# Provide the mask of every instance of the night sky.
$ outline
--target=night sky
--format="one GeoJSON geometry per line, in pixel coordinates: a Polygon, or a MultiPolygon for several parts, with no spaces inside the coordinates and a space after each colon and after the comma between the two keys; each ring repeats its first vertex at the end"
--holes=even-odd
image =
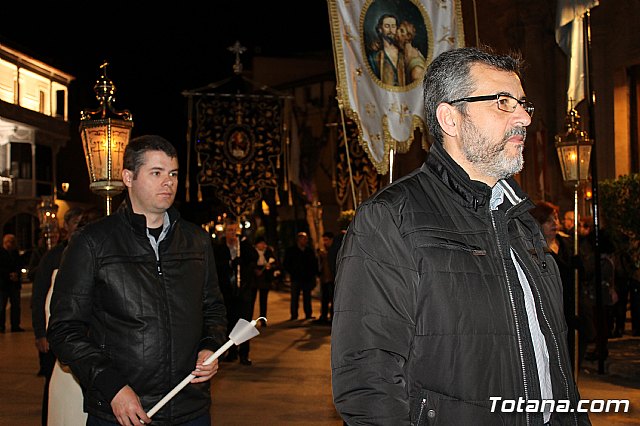
{"type": "MultiPolygon", "coordinates": [[[[226,49],[237,40],[248,49],[241,59],[245,70],[249,72],[253,55],[268,56],[302,56],[320,51],[331,51],[331,39],[326,0],[228,1],[215,0],[208,3],[184,1],[167,4],[168,8],[163,9],[155,2],[145,12],[140,2],[99,2],[105,7],[89,6],[93,9],[73,10],[64,3],[53,3],[57,10],[47,10],[30,2],[8,6],[14,18],[4,17],[0,32],[0,40],[23,52],[74,76],[76,80],[71,84],[69,104],[72,138],[70,144],[60,153],[58,182],[66,181],[71,168],[77,168],[77,154],[83,162],[79,136],[76,131],[80,110],[98,107],[92,87],[99,76],[99,67],[104,60],[109,61],[108,76],[116,86],[115,109],[130,109],[134,122],[133,136],[152,133],[163,135],[176,145],[182,157],[186,151],[185,145],[187,102],[181,91],[202,87],[231,76],[235,56],[226,49]]],[[[73,185],[68,197],[73,199],[73,185]]]]}

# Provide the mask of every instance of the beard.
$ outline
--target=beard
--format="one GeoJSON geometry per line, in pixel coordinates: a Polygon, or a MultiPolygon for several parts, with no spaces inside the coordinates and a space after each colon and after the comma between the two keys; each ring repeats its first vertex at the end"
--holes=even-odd
{"type": "Polygon", "coordinates": [[[504,179],[514,175],[522,170],[524,163],[523,152],[524,146],[520,145],[516,147],[517,151],[515,155],[509,156],[505,149],[510,138],[516,135],[523,135],[523,140],[526,139],[526,128],[521,126],[515,127],[505,133],[502,139],[496,142],[491,141],[490,138],[482,134],[470,120],[464,118],[462,126],[462,149],[466,159],[476,167],[478,171],[485,175],[498,179],[504,179]]]}
{"type": "Polygon", "coordinates": [[[392,33],[387,33],[389,34],[382,34],[382,38],[391,44],[397,44],[396,35],[392,33]]]}

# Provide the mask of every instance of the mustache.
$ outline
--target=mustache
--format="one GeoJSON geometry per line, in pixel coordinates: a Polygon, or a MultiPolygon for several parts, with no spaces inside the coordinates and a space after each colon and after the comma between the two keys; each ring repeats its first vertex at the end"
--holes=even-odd
{"type": "Polygon", "coordinates": [[[508,131],[505,135],[504,138],[505,141],[510,138],[514,136],[522,136],[523,140],[526,140],[526,133],[527,135],[526,127],[521,126],[517,126],[508,131]]]}
{"type": "Polygon", "coordinates": [[[394,43],[396,40],[396,35],[392,33],[388,33],[390,34],[383,34],[382,37],[384,39],[391,43],[394,43]]]}

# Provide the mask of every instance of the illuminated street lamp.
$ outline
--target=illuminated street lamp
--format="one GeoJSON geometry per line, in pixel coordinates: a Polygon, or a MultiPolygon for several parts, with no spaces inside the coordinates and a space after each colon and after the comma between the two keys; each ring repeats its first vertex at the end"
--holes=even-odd
{"type": "Polygon", "coordinates": [[[57,215],[58,207],[55,203],[53,196],[42,196],[41,202],[38,207],[37,211],[41,229],[47,245],[47,249],[51,249],[55,244],[52,238],[52,234],[58,231],[58,222],[57,215]]]}
{"type": "Polygon", "coordinates": [[[106,70],[108,63],[104,62],[100,67],[102,75],[93,88],[100,105],[96,110],[81,110],[80,131],[90,179],[90,189],[95,193],[106,198],[106,214],[110,216],[112,197],[121,193],[125,187],[121,177],[124,151],[129,141],[133,125],[132,116],[128,110],[116,111],[113,107],[115,87],[107,77],[106,70]]]}
{"type": "Polygon", "coordinates": [[[589,171],[590,157],[593,143],[589,138],[586,132],[580,129],[580,117],[575,109],[571,109],[567,115],[565,125],[565,134],[560,134],[555,136],[556,148],[562,169],[563,179],[566,183],[575,186],[588,180],[589,176],[589,171]]]}
{"type": "MultiPolygon", "coordinates": [[[[578,224],[579,220],[578,209],[579,189],[582,184],[588,181],[590,168],[590,157],[593,143],[586,132],[580,129],[580,117],[575,109],[571,109],[567,114],[564,133],[555,136],[555,145],[560,163],[564,182],[574,188],[574,256],[579,255],[578,232],[578,224]]],[[[577,327],[574,331],[574,377],[577,381],[579,358],[579,337],[577,327]]],[[[578,270],[574,268],[574,312],[577,318],[579,311],[579,277],[578,270]]]]}

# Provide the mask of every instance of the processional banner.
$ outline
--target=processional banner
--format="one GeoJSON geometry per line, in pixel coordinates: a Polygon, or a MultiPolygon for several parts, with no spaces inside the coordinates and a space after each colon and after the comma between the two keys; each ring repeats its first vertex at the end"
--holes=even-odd
{"type": "Polygon", "coordinates": [[[592,8],[599,5],[599,0],[559,0],[557,6],[556,25],[556,29],[555,33],[556,41],[568,58],[567,112],[572,109],[585,98],[585,84],[584,25],[583,18],[584,14],[592,8]]]}
{"type": "Polygon", "coordinates": [[[389,152],[392,148],[397,152],[407,152],[413,140],[416,127],[426,136],[423,110],[422,79],[425,69],[434,57],[444,51],[464,45],[464,38],[460,0],[328,0],[337,78],[337,94],[341,107],[358,128],[358,140],[379,174],[386,174],[389,167],[389,152]]]}
{"type": "Polygon", "coordinates": [[[383,179],[382,175],[376,173],[374,166],[365,153],[358,141],[358,131],[357,127],[353,121],[347,120],[344,128],[347,134],[345,139],[342,126],[338,126],[338,140],[337,149],[335,153],[335,162],[336,166],[335,177],[335,186],[336,198],[342,210],[349,208],[354,209],[364,200],[371,196],[383,186],[383,179]],[[353,183],[353,189],[356,199],[350,207],[348,201],[352,198],[351,183],[353,183]]]}
{"type": "Polygon", "coordinates": [[[261,199],[263,190],[278,187],[277,160],[280,154],[283,129],[283,115],[282,99],[272,96],[212,94],[201,97],[196,104],[195,149],[198,156],[198,168],[197,181],[200,186],[211,186],[217,198],[226,205],[237,218],[250,213],[255,202],[261,199]]]}

